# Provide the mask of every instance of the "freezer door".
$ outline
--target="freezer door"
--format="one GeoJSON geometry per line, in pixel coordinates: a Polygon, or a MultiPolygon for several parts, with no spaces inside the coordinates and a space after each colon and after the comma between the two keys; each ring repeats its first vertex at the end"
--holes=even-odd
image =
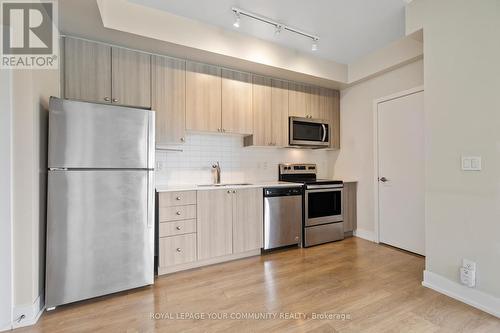
{"type": "Polygon", "coordinates": [[[51,97],[49,108],[49,133],[48,164],[49,168],[155,168],[151,163],[151,155],[154,150],[154,124],[154,111],[117,106],[67,100],[51,97]]]}
{"type": "Polygon", "coordinates": [[[154,185],[151,175],[153,171],[139,170],[135,171],[129,170],[121,171],[110,170],[106,171],[49,171],[48,180],[47,243],[46,274],[46,307],[51,307],[146,285],[153,283],[154,271],[154,216],[148,215],[152,204],[148,201],[152,196],[154,185]]]}

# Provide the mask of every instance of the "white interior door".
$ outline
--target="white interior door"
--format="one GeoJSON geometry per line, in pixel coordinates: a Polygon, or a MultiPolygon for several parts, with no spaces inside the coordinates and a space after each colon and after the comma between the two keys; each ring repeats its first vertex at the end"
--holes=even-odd
{"type": "Polygon", "coordinates": [[[378,103],[378,165],[379,223],[379,238],[380,242],[423,255],[425,254],[424,216],[425,212],[424,191],[424,104],[423,91],[378,103]]]}

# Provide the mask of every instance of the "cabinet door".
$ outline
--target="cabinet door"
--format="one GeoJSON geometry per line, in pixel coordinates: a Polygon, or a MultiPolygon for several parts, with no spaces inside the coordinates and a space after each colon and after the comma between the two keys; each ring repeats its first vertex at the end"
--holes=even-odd
{"type": "Polygon", "coordinates": [[[308,101],[310,97],[310,87],[304,84],[293,82],[289,82],[289,116],[304,117],[308,116],[308,101]]]}
{"type": "Polygon", "coordinates": [[[253,138],[253,145],[260,146],[267,146],[273,144],[272,129],[272,81],[270,78],[258,76],[253,76],[253,117],[254,121],[253,138]]]}
{"type": "Polygon", "coordinates": [[[243,134],[253,134],[252,98],[252,74],[240,72],[226,69],[222,69],[222,127],[224,132],[243,134]]]}
{"type": "Polygon", "coordinates": [[[186,62],[186,129],[197,131],[207,131],[218,132],[221,128],[221,68],[205,64],[190,62],[186,62]]]}
{"type": "Polygon", "coordinates": [[[252,188],[248,189],[236,189],[234,195],[233,232],[233,253],[238,253],[262,248],[263,238],[263,192],[262,188],[252,188]]]}
{"type": "Polygon", "coordinates": [[[272,81],[272,89],[271,93],[272,97],[272,104],[271,108],[272,118],[272,140],[273,144],[281,147],[288,146],[289,142],[289,122],[288,118],[289,112],[289,97],[288,82],[274,79],[272,81]]]}
{"type": "Polygon", "coordinates": [[[306,100],[306,113],[309,118],[320,119],[324,119],[321,114],[320,103],[320,99],[322,88],[315,86],[311,86],[309,89],[308,94],[306,100]]]}
{"type": "Polygon", "coordinates": [[[356,229],[357,219],[357,197],[356,193],[357,189],[357,182],[345,182],[343,190],[343,206],[344,228],[344,232],[352,232],[356,229]]]}
{"type": "Polygon", "coordinates": [[[232,192],[228,190],[203,190],[197,192],[197,243],[198,259],[201,260],[227,255],[232,253],[232,226],[233,204],[232,202],[233,196],[232,192]]]}
{"type": "Polygon", "coordinates": [[[152,56],[152,108],[156,113],[156,144],[183,143],[185,139],[185,61],[176,59],[158,56],[152,56]]]}
{"type": "Polygon", "coordinates": [[[320,115],[321,119],[327,120],[330,126],[330,138],[331,142],[330,147],[336,149],[340,149],[340,108],[339,91],[331,89],[325,88],[321,88],[320,93],[320,115]]]}
{"type": "Polygon", "coordinates": [[[151,55],[126,49],[112,47],[112,101],[116,104],[149,108],[151,105],[151,55]]]}
{"type": "Polygon", "coordinates": [[[65,98],[104,103],[111,101],[111,47],[107,45],[66,37],[64,40],[64,94],[65,98]]]}

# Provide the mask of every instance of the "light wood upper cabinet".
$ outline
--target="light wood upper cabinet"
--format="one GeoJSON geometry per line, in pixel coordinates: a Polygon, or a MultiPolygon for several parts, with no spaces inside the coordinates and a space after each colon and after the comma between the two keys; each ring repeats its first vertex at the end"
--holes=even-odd
{"type": "Polygon", "coordinates": [[[328,122],[330,126],[330,148],[340,149],[340,106],[339,91],[331,89],[325,88],[320,88],[320,117],[328,122]]]}
{"type": "Polygon", "coordinates": [[[253,134],[252,98],[252,74],[225,69],[222,69],[221,75],[222,77],[222,128],[224,132],[244,134],[253,134]]]}
{"type": "Polygon", "coordinates": [[[308,113],[308,105],[310,98],[310,86],[303,84],[295,82],[289,82],[289,116],[306,117],[308,113]]]}
{"type": "Polygon", "coordinates": [[[186,91],[185,82],[185,78],[186,74],[185,69],[186,62],[183,60],[159,56],[152,56],[152,100],[151,102],[152,110],[156,111],[156,144],[168,144],[170,143],[177,144],[185,142],[185,129],[186,125],[185,116],[186,91]]]}
{"type": "Polygon", "coordinates": [[[65,98],[89,101],[102,103],[111,102],[111,46],[73,38],[64,38],[64,94],[65,98]]]}
{"type": "Polygon", "coordinates": [[[186,62],[186,129],[197,131],[210,131],[215,132],[220,131],[221,125],[221,68],[216,66],[192,62],[186,62]]]}
{"type": "Polygon", "coordinates": [[[257,76],[253,76],[253,121],[254,125],[252,145],[261,146],[273,145],[273,137],[272,133],[274,125],[272,122],[273,115],[272,110],[272,79],[267,77],[257,76]]]}
{"type": "Polygon", "coordinates": [[[262,188],[251,188],[247,189],[237,189],[234,194],[233,201],[233,253],[239,253],[262,248],[263,240],[263,192],[262,188]]]}
{"type": "Polygon", "coordinates": [[[309,89],[309,94],[307,95],[306,114],[307,117],[317,119],[324,119],[321,114],[320,105],[320,100],[321,92],[322,88],[315,86],[311,86],[309,89]]]}
{"type": "Polygon", "coordinates": [[[233,216],[232,191],[225,190],[208,190],[198,191],[197,196],[197,242],[198,260],[207,259],[225,255],[231,254],[233,250],[232,245],[233,231],[232,227],[233,216]]]}
{"type": "Polygon", "coordinates": [[[112,47],[112,99],[113,103],[130,106],[151,107],[151,55],[126,49],[112,47]]]}
{"type": "Polygon", "coordinates": [[[283,147],[288,146],[289,140],[288,136],[289,134],[289,119],[288,121],[289,113],[289,82],[273,79],[272,80],[271,102],[272,124],[272,139],[273,145],[283,147]]]}

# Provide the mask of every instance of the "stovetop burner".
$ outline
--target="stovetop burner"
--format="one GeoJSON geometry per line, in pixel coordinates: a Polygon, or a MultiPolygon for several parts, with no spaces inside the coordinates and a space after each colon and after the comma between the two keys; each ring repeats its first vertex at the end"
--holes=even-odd
{"type": "Polygon", "coordinates": [[[342,185],[343,181],[339,180],[323,179],[317,179],[316,176],[317,169],[315,164],[279,164],[279,180],[284,181],[298,183],[302,183],[306,185],[342,185]]]}

